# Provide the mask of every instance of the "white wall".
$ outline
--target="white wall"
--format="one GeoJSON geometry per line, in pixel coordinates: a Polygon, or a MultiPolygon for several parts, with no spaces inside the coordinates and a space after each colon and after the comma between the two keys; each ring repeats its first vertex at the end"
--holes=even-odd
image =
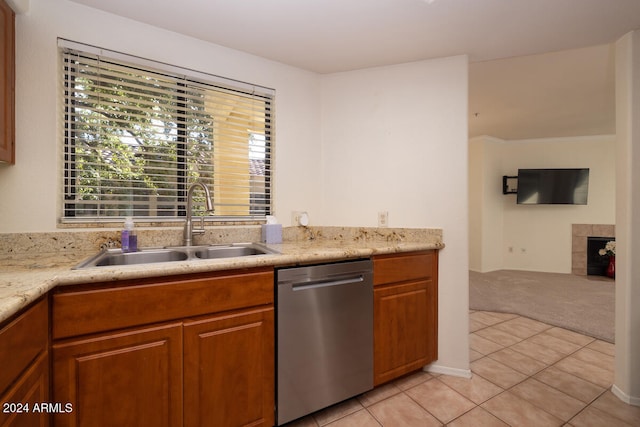
{"type": "Polygon", "coordinates": [[[31,0],[29,13],[16,15],[16,166],[0,166],[0,232],[55,231],[59,212],[61,180],[60,175],[61,156],[58,147],[61,138],[58,72],[57,36],[184,67],[258,84],[276,89],[276,143],[275,212],[286,225],[290,219],[291,211],[302,206],[311,211],[320,210],[320,163],[314,160],[320,157],[320,81],[318,75],[119,17],[63,0],[31,0]]]}
{"type": "MultiPolygon", "coordinates": [[[[482,221],[482,234],[470,233],[471,247],[481,248],[481,255],[475,254],[472,268],[478,271],[488,271],[502,269],[571,273],[571,257],[572,247],[571,224],[615,224],[615,189],[616,183],[615,136],[590,136],[570,138],[551,138],[535,140],[508,141],[498,144],[490,140],[479,141],[484,145],[484,157],[476,156],[471,162],[482,164],[484,168],[480,179],[494,181],[487,185],[481,206],[471,204],[471,215],[488,216],[495,219],[482,221]],[[588,205],[516,205],[516,195],[501,195],[501,175],[516,176],[519,168],[590,168],[588,205]],[[492,262],[483,259],[490,254],[494,254],[492,262]],[[497,209],[501,210],[501,223],[495,220],[500,214],[497,209]],[[495,236],[502,236],[502,242],[496,241],[495,236]],[[501,261],[494,255],[499,254],[501,261]]],[[[472,140],[470,144],[479,143],[472,140]]]]}
{"type": "Polygon", "coordinates": [[[634,31],[621,38],[616,44],[616,124],[618,140],[616,150],[617,160],[616,217],[617,248],[616,257],[616,293],[615,374],[613,392],[625,402],[640,406],[640,309],[640,230],[640,142],[640,31],[634,31]]]}
{"type": "Polygon", "coordinates": [[[481,272],[493,271],[503,268],[503,253],[501,249],[503,245],[503,207],[502,180],[503,173],[502,160],[502,149],[504,141],[499,139],[486,136],[474,138],[469,141],[469,211],[470,270],[481,272]]]}
{"type": "Polygon", "coordinates": [[[29,0],[7,0],[7,2],[12,9],[13,9],[15,13],[27,13],[29,9],[29,0]]]}
{"type": "Polygon", "coordinates": [[[467,154],[467,95],[468,65],[466,56],[455,57],[328,75],[322,77],[323,209],[318,218],[323,225],[376,226],[378,211],[389,211],[389,225],[393,227],[442,227],[446,248],[440,252],[439,321],[439,367],[468,371],[468,249],[467,154]]]}
{"type": "Polygon", "coordinates": [[[517,205],[515,195],[503,196],[504,218],[503,239],[504,268],[508,269],[567,273],[571,273],[571,257],[572,247],[571,224],[591,223],[596,224],[615,224],[615,137],[611,136],[598,137],[566,138],[524,141],[514,141],[504,144],[503,153],[503,170],[505,175],[517,175],[518,168],[590,168],[588,205],[517,205]],[[509,252],[509,248],[513,248],[513,252],[509,252]]]}

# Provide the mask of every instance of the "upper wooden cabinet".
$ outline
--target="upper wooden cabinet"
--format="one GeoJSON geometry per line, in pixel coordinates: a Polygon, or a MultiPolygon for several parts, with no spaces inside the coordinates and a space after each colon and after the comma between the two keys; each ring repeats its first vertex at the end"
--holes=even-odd
{"type": "Polygon", "coordinates": [[[433,251],[388,255],[374,257],[374,385],[379,385],[421,368],[437,359],[437,318],[438,314],[437,279],[438,251],[433,251]]]}
{"type": "Polygon", "coordinates": [[[0,87],[0,162],[15,163],[15,15],[12,9],[8,5],[5,0],[0,0],[0,87]]]}

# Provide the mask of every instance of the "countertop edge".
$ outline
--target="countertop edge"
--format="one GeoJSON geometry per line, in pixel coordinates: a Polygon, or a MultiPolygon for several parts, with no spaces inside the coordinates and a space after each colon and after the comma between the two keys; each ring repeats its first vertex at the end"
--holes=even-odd
{"type": "Polygon", "coordinates": [[[70,265],[33,270],[19,271],[0,274],[0,324],[4,322],[26,307],[58,286],[81,284],[95,282],[113,282],[131,279],[161,277],[177,275],[263,267],[280,267],[290,265],[318,263],[349,259],[370,257],[376,255],[428,250],[445,248],[443,243],[404,243],[375,242],[354,246],[332,242],[333,246],[318,246],[313,241],[303,243],[286,243],[278,245],[267,245],[281,254],[209,260],[186,261],[129,266],[91,268],[80,270],[72,270],[70,265]]]}

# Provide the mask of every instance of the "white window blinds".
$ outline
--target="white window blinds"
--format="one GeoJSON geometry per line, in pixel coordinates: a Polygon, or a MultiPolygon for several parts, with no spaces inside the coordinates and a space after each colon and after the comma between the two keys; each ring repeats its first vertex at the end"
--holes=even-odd
{"type": "MultiPolygon", "coordinates": [[[[271,213],[272,179],[273,171],[271,157],[273,146],[272,119],[273,91],[268,89],[127,56],[61,40],[64,101],[64,180],[63,220],[107,220],[130,216],[141,218],[170,220],[185,215],[187,187],[198,179],[211,189],[215,209],[213,216],[219,220],[259,219],[271,213]]],[[[195,206],[201,206],[196,197],[195,206]]]]}

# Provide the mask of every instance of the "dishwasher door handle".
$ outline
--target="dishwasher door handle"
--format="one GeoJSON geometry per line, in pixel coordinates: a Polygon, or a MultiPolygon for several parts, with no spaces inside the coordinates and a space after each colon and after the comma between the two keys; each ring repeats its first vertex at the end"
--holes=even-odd
{"type": "Polygon", "coordinates": [[[359,276],[357,277],[347,278],[338,280],[322,281],[308,282],[296,283],[292,284],[292,291],[300,291],[312,289],[328,287],[359,283],[364,282],[364,276],[359,276]]]}

